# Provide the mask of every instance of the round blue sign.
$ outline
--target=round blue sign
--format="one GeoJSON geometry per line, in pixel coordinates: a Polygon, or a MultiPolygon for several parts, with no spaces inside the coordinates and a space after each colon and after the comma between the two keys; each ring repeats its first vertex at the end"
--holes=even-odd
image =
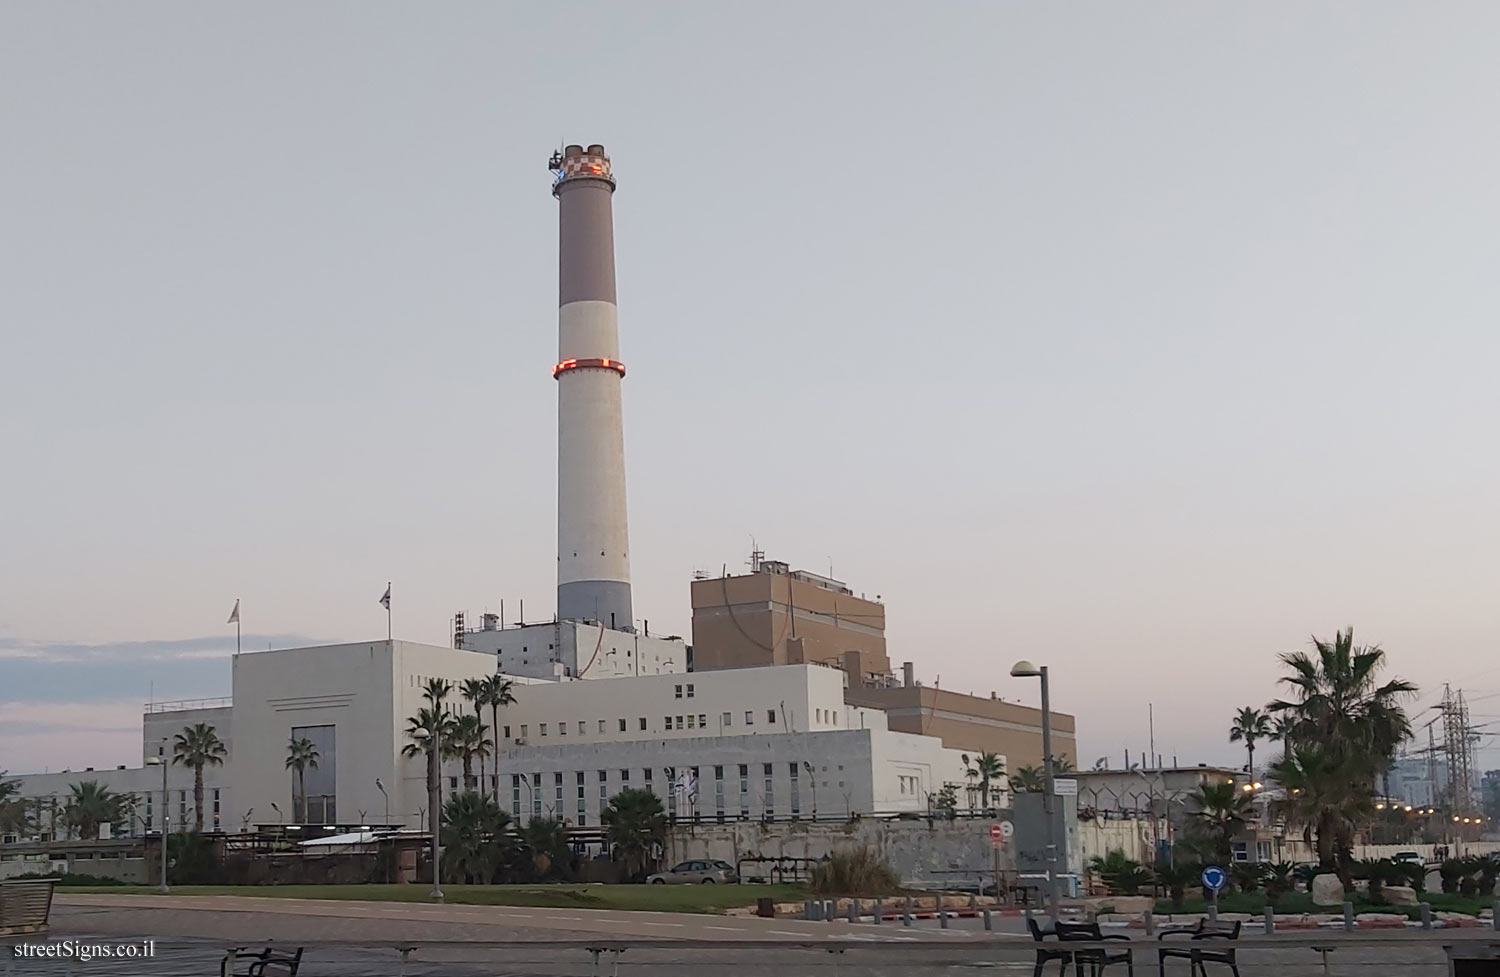
{"type": "Polygon", "coordinates": [[[1227,877],[1225,872],[1222,868],[1215,866],[1208,866],[1203,869],[1201,876],[1204,886],[1216,892],[1221,890],[1227,885],[1227,877]]]}

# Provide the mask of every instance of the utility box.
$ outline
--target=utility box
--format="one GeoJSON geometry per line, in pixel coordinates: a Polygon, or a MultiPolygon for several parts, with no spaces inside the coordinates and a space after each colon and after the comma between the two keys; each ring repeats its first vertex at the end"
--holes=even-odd
{"type": "Polygon", "coordinates": [[[1500,977],[1500,944],[1481,944],[1476,941],[1473,945],[1447,945],[1443,947],[1448,959],[1448,973],[1453,977],[1500,977]]]}
{"type": "MultiPolygon", "coordinates": [[[[1012,842],[1017,873],[1043,873],[1048,869],[1046,819],[1043,807],[1043,795],[1039,792],[1018,792],[1013,795],[1013,819],[1015,830],[1012,842]]],[[[1059,874],[1083,875],[1081,839],[1078,826],[1076,793],[1054,796],[1053,814],[1054,836],[1058,847],[1055,871],[1059,874]]]]}

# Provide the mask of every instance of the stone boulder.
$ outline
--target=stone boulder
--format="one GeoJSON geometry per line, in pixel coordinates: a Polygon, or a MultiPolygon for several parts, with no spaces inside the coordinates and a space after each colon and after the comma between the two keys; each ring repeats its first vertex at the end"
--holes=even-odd
{"type": "Polygon", "coordinates": [[[1419,904],[1417,894],[1414,888],[1407,886],[1383,886],[1380,891],[1386,901],[1393,905],[1404,906],[1415,906],[1419,904]]]}
{"type": "Polygon", "coordinates": [[[1313,904],[1319,906],[1341,906],[1345,901],[1345,890],[1337,875],[1330,873],[1316,876],[1312,881],[1311,892],[1313,904]]]}

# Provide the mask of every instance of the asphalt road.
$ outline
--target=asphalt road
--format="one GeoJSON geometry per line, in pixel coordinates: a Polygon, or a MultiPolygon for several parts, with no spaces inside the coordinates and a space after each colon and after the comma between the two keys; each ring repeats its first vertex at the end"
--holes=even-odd
{"type": "MultiPolygon", "coordinates": [[[[1004,920],[1005,932],[987,933],[971,924],[942,931],[934,921],[913,926],[614,911],[289,900],[252,897],[64,895],[54,905],[52,941],[156,941],[156,956],[149,960],[70,960],[9,957],[0,961],[0,977],[86,975],[183,977],[215,974],[227,946],[276,944],[307,947],[301,974],[307,977],[563,977],[616,974],[622,977],[698,977],[716,967],[737,977],[883,977],[899,975],[1031,974],[1035,954],[1019,920],[1004,920]],[[601,952],[597,964],[587,946],[625,946],[623,953],[601,952]],[[415,947],[403,967],[398,947],[415,947]]],[[[1334,946],[1328,957],[1330,975],[1375,973],[1432,977],[1448,972],[1443,944],[1500,947],[1500,933],[1466,930],[1443,932],[1300,933],[1267,939],[1247,935],[1238,950],[1243,977],[1323,975],[1322,957],[1309,944],[1334,946]]],[[[1157,974],[1154,942],[1137,933],[1130,943],[1141,976],[1157,974]]],[[[1168,963],[1168,975],[1189,977],[1186,961],[1168,963]]],[[[1105,976],[1125,975],[1124,966],[1112,966],[1105,976]]],[[[1210,969],[1229,977],[1228,968],[1210,969]]]]}

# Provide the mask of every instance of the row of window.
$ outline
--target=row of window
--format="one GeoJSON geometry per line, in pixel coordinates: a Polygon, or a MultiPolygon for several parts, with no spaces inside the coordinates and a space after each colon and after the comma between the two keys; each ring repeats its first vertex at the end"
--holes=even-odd
{"type": "MultiPolygon", "coordinates": [[[[570,779],[564,772],[551,772],[549,797],[547,776],[542,773],[511,775],[511,813],[515,817],[567,816],[565,786],[571,779],[575,803],[573,820],[582,827],[587,824],[586,790],[588,777],[586,771],[574,771],[570,779]]],[[[726,768],[737,772],[739,784],[737,809],[741,816],[748,816],[750,811],[752,767],[760,766],[762,813],[774,816],[776,804],[774,778],[776,763],[717,765],[712,766],[713,811],[722,817],[726,811],[726,768]]],[[[681,769],[664,768],[669,814],[697,813],[702,800],[702,789],[699,784],[700,767],[695,766],[681,769]]],[[[632,786],[632,768],[620,768],[615,790],[611,791],[609,770],[596,770],[598,811],[606,810],[611,795],[632,786]]],[[[805,768],[800,762],[789,762],[786,767],[789,781],[789,812],[794,815],[801,814],[801,778],[805,768]]],[[[655,768],[640,769],[639,787],[655,792],[655,768]]],[[[846,782],[840,779],[836,785],[842,789],[846,782]]]]}
{"type": "MultiPolygon", "coordinates": [[[[668,730],[710,728],[707,714],[663,716],[663,727],[668,730]]],[[[545,737],[553,733],[559,736],[568,736],[571,723],[565,720],[554,723],[538,723],[539,735],[545,737]]],[[[724,711],[720,717],[721,728],[732,728],[734,717],[732,712],[724,711]]],[[[755,710],[745,710],[744,715],[744,726],[755,726],[756,714],[755,710]]],[[[525,739],[529,737],[530,724],[516,724],[518,738],[525,739]]],[[[588,720],[576,720],[577,735],[587,735],[589,730],[588,720]]],[[[608,733],[609,722],[598,718],[595,722],[598,734],[608,733]]],[[[628,732],[628,721],[624,718],[616,718],[618,732],[628,732]]],[[[768,709],[766,713],[766,723],[775,725],[776,720],[776,709],[768,709]]],[[[507,724],[502,727],[502,739],[508,740],[512,738],[512,725],[507,724]]],[[[648,731],[648,721],[646,717],[637,717],[639,731],[648,731]]]]}

